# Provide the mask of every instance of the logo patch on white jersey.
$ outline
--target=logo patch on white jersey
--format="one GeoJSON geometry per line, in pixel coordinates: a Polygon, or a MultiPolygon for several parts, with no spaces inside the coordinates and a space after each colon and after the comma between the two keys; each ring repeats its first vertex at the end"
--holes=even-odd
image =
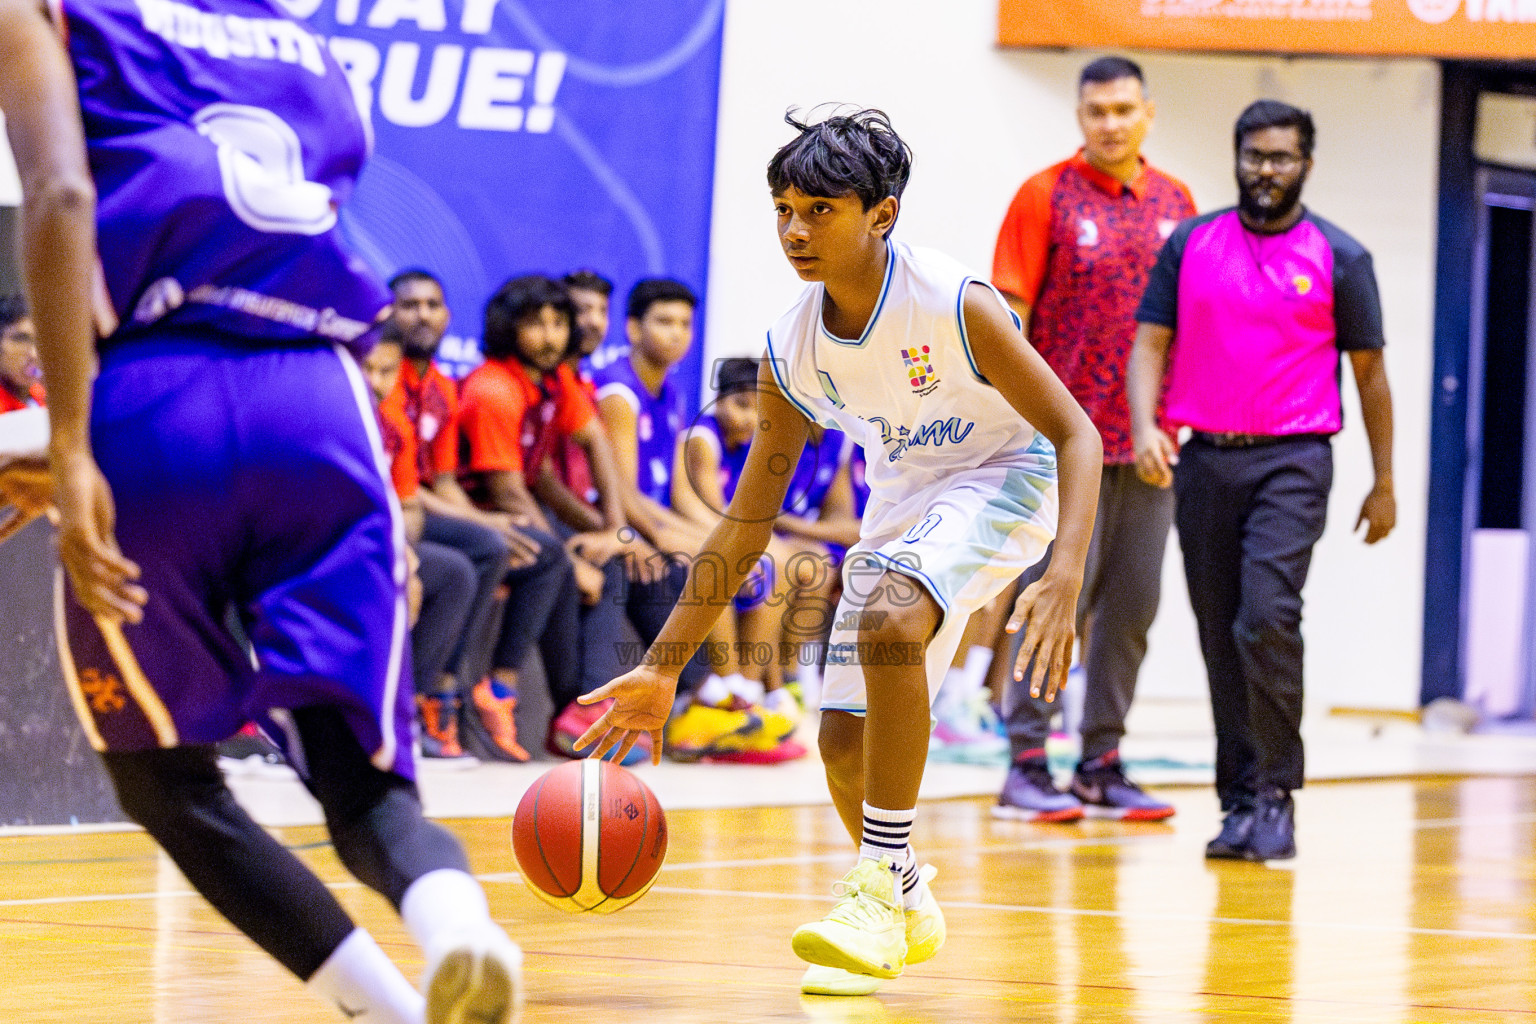
{"type": "Polygon", "coordinates": [[[1079,218],[1077,244],[1081,247],[1093,247],[1099,243],[1100,236],[1098,226],[1093,220],[1086,218],[1079,218]]]}
{"type": "Polygon", "coordinates": [[[917,347],[900,349],[903,360],[913,392],[921,396],[931,393],[940,382],[930,361],[931,349],[927,344],[917,347]]]}

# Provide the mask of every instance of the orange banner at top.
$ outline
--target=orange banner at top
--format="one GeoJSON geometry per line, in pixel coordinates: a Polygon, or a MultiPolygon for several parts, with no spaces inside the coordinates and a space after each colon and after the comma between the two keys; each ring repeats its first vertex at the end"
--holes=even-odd
{"type": "Polygon", "coordinates": [[[999,43],[1006,46],[1069,47],[1119,47],[1195,51],[1414,56],[1531,60],[1536,57],[1536,0],[999,0],[999,43]]]}

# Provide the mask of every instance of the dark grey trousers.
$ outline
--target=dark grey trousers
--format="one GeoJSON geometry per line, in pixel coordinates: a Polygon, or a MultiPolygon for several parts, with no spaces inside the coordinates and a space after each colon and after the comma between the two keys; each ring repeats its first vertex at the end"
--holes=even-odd
{"type": "MultiPolygon", "coordinates": [[[[1147,633],[1155,617],[1161,592],[1161,574],[1167,538],[1174,513],[1174,492],[1141,482],[1132,465],[1106,465],[1103,470],[1095,530],[1090,546],[1078,609],[1078,632],[1084,639],[1085,684],[1082,730],[1082,760],[1090,760],[1118,747],[1147,647],[1147,633]]],[[[1030,697],[1027,684],[1010,682],[1003,702],[1013,756],[1045,746],[1052,716],[1062,702],[1030,697]]],[[[1021,578],[1024,586],[1040,578],[1049,562],[1049,555],[1021,578]]],[[[1024,633],[1014,634],[1009,660],[1016,658],[1024,633]]]]}
{"type": "Polygon", "coordinates": [[[1326,438],[1312,436],[1257,447],[1220,448],[1194,440],[1185,445],[1175,471],[1176,515],[1187,583],[1208,675],[1217,742],[1215,782],[1225,811],[1266,788],[1298,789],[1303,782],[1303,751],[1300,729],[1303,707],[1302,589],[1308,575],[1313,547],[1323,532],[1332,477],[1332,447],[1326,438]]]}

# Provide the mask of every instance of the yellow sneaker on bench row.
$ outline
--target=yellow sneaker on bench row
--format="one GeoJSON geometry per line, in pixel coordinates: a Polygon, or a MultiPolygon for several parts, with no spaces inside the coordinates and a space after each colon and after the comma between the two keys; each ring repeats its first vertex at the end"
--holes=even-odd
{"type": "Polygon", "coordinates": [[[947,934],[947,928],[942,911],[931,892],[929,884],[937,873],[937,869],[929,863],[919,869],[919,883],[920,903],[917,908],[905,911],[907,949],[906,960],[907,965],[921,963],[932,958],[944,944],[947,934]]]}
{"type": "Polygon", "coordinates": [[[896,886],[896,879],[889,856],[877,861],[864,859],[840,881],[834,884],[834,895],[840,897],[831,912],[822,920],[801,926],[792,936],[792,947],[797,956],[810,963],[885,979],[898,977],[904,968],[907,950],[906,917],[896,886]]]}

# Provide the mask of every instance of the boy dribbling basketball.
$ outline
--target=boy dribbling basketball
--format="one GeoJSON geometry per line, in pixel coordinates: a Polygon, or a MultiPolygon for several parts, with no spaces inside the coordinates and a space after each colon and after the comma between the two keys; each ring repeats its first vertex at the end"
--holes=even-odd
{"type": "MultiPolygon", "coordinates": [[[[1102,445],[1091,422],[1023,336],[1000,294],[945,255],[890,241],[912,156],[881,111],[866,110],[809,124],[786,117],[799,134],[775,154],[768,167],[781,244],[797,274],[812,285],[771,330],[760,384],[759,427],[728,513],[706,544],[734,573],[716,593],[734,594],[755,554],[764,550],[812,421],[852,435],[867,451],[870,498],[859,541],[845,560],[843,597],[834,618],[821,706],[820,747],[834,804],[859,849],[859,864],[835,887],[839,900],[827,917],[796,930],[792,947],[812,968],[802,986],[805,991],[860,994],[936,953],[946,937],[943,917],[908,842],[928,747],[929,709],[969,618],[1056,543],[1050,570],[1020,596],[1007,628],[1027,628],[1014,679],[1038,651],[1031,692],[1052,695],[1065,681],[1074,638],[1074,613],[1095,513],[1102,445]]],[[[583,699],[617,701],[580,742],[625,749],[649,731],[657,752],[676,684],[678,656],[701,642],[726,602],[678,604],[645,664],[583,699]]]]}

